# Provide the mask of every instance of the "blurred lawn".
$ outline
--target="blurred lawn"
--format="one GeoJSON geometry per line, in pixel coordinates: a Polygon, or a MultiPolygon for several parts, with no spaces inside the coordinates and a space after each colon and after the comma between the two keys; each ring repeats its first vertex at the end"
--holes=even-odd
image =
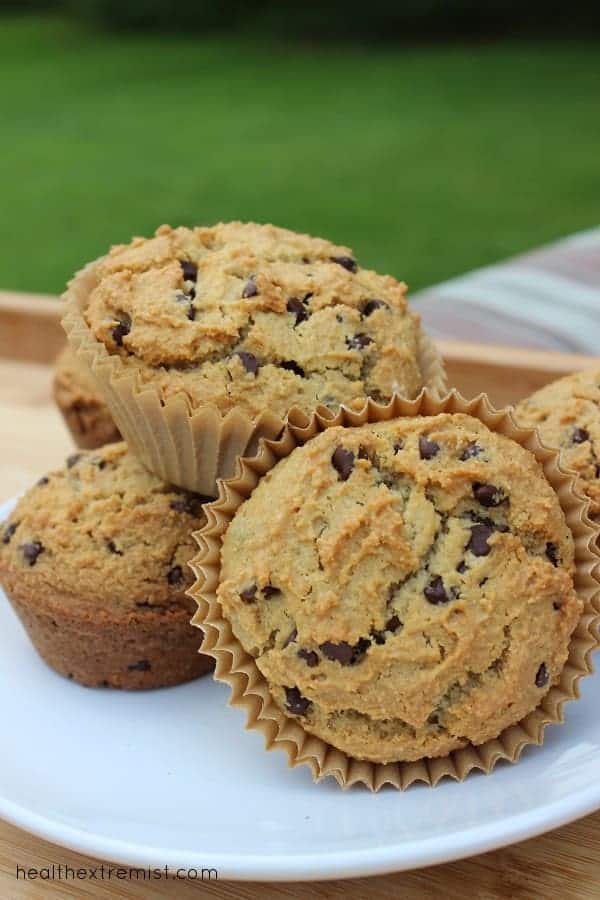
{"type": "Polygon", "coordinates": [[[58,292],[71,272],[112,243],[150,232],[161,222],[194,224],[235,218],[271,221],[352,245],[362,263],[401,276],[415,289],[573,231],[600,223],[600,57],[598,45],[559,44],[396,47],[271,45],[256,38],[111,35],[88,32],[57,18],[0,18],[0,204],[0,287],[58,292]]]}

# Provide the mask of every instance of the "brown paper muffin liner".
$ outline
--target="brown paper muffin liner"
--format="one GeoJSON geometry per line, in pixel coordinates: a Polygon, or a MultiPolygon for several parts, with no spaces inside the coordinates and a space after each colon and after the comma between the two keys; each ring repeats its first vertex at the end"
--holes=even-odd
{"type": "MultiPolygon", "coordinates": [[[[286,425],[282,418],[268,411],[253,419],[237,408],[224,415],[212,404],[193,409],[184,393],[180,393],[164,401],[153,384],[142,384],[137,374],[126,367],[119,356],[108,352],[105,346],[94,338],[84,319],[83,312],[89,295],[97,282],[96,275],[98,260],[89,264],[72,279],[65,294],[66,312],[62,322],[71,346],[90,369],[124,440],[149,469],[166,481],[198,493],[214,497],[217,493],[217,480],[234,477],[240,456],[252,456],[257,452],[260,438],[275,439],[286,425]]],[[[446,378],[443,362],[433,342],[421,332],[419,363],[424,376],[424,383],[433,395],[442,396],[446,391],[446,378]]],[[[297,409],[291,409],[288,417],[305,421],[308,417],[297,409]]],[[[321,405],[316,411],[320,419],[332,417],[333,413],[321,405]]]]}
{"type": "Polygon", "coordinates": [[[484,394],[468,401],[454,390],[441,401],[426,391],[414,401],[395,399],[385,406],[370,401],[360,413],[343,410],[332,420],[315,415],[303,422],[295,422],[278,442],[263,442],[255,457],[243,460],[237,478],[220,484],[218,500],[206,506],[207,525],[195,535],[200,549],[191,564],[197,579],[188,593],[196,600],[199,608],[191,623],[205,630],[203,651],[216,659],[215,678],[231,686],[230,704],[246,710],[247,728],[263,732],[267,750],[284,749],[290,766],[308,765],[316,781],[332,775],[343,788],[359,783],[376,792],[386,783],[402,791],[417,780],[434,787],[445,776],[461,781],[475,768],[489,774],[500,759],[516,763],[526,745],[542,743],[546,725],[562,723],[564,702],[579,697],[579,679],[593,671],[591,657],[599,643],[598,628],[600,621],[600,555],[595,544],[599,529],[587,517],[588,501],[574,490],[574,478],[559,466],[557,452],[543,447],[535,430],[517,427],[509,409],[496,410],[484,394]],[[222,538],[238,507],[248,498],[262,476],[296,447],[331,425],[357,426],[403,416],[432,415],[443,412],[469,414],[479,419],[493,431],[506,435],[533,453],[556,492],[575,541],[576,589],[584,601],[584,611],[571,639],[568,658],[558,683],[549,690],[539,706],[518,723],[504,730],[497,738],[478,746],[470,745],[441,758],[426,758],[418,761],[378,764],[355,759],[305,731],[297,721],[287,717],[273,701],[267,683],[254,661],[235,637],[216,597],[222,538]]]}

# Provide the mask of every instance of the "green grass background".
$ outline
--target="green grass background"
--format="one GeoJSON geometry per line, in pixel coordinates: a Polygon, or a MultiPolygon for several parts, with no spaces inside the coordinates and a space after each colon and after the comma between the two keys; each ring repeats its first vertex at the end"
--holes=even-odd
{"type": "Polygon", "coordinates": [[[600,222],[600,56],[598,43],[563,43],[406,46],[307,45],[232,36],[115,35],[88,30],[58,17],[0,17],[0,287],[57,292],[80,264],[135,234],[149,234],[160,222],[195,224],[235,218],[268,221],[332,238],[353,247],[362,264],[401,276],[415,289],[600,222]]]}

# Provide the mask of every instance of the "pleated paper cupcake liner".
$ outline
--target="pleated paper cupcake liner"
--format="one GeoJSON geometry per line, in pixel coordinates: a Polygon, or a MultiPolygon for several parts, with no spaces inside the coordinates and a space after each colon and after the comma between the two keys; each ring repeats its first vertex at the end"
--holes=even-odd
{"type": "Polygon", "coordinates": [[[215,657],[215,679],[230,685],[230,704],[245,710],[248,728],[263,732],[267,750],[284,749],[290,766],[308,765],[316,781],[332,775],[343,788],[359,783],[376,792],[386,783],[402,791],[418,780],[433,787],[446,776],[461,782],[473,769],[489,774],[499,761],[517,762],[525,746],[542,744],[546,725],[562,723],[564,703],[579,696],[579,680],[593,671],[591,657],[599,642],[600,606],[600,555],[596,547],[599,528],[587,516],[588,501],[574,490],[574,477],[560,468],[557,452],[543,447],[535,430],[518,428],[509,409],[496,410],[484,394],[469,401],[454,391],[442,399],[426,391],[412,402],[396,398],[384,406],[370,400],[359,413],[342,409],[333,419],[317,414],[310,417],[290,416],[290,426],[278,441],[263,442],[254,458],[243,460],[237,477],[219,486],[219,499],[205,507],[208,523],[196,536],[200,550],[191,563],[197,579],[190,593],[199,605],[193,623],[205,632],[203,652],[215,657]],[[253,659],[236,638],[216,596],[219,579],[221,541],[236,511],[250,495],[264,474],[301,444],[332,425],[352,427],[408,416],[433,415],[440,413],[464,413],[480,419],[487,427],[516,441],[535,456],[556,493],[575,542],[575,586],[585,608],[570,641],[568,658],[557,684],[551,687],[538,707],[516,724],[505,729],[498,737],[477,746],[471,745],[439,758],[427,758],[414,762],[374,763],[355,759],[304,730],[297,721],[286,716],[274,702],[267,683],[253,659]]]}
{"type": "MultiPolygon", "coordinates": [[[[136,372],[126,365],[118,354],[110,354],[104,345],[95,339],[86,323],[83,313],[89,296],[97,282],[97,260],[88,265],[71,280],[65,295],[66,309],[63,324],[70,344],[80,358],[90,369],[124,440],[149,469],[166,481],[192,491],[208,496],[217,496],[217,480],[234,477],[239,458],[255,454],[261,439],[275,439],[286,425],[284,419],[267,411],[253,420],[238,408],[224,414],[210,403],[194,409],[183,392],[163,401],[159,389],[151,384],[141,382],[136,372]]],[[[443,362],[433,342],[421,332],[419,351],[419,363],[425,383],[432,394],[442,396],[446,390],[446,380],[443,362]]],[[[334,415],[324,405],[315,410],[321,419],[334,415]]],[[[291,407],[288,418],[302,420],[303,413],[291,407]]]]}

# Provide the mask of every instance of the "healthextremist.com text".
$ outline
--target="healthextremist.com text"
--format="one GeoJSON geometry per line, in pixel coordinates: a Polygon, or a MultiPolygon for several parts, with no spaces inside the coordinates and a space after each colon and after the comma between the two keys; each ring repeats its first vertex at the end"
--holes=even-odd
{"type": "Polygon", "coordinates": [[[218,880],[218,872],[215,868],[195,867],[170,867],[166,865],[159,867],[125,867],[101,864],[97,866],[74,867],[61,863],[40,867],[34,867],[17,865],[15,876],[17,880],[70,881],[154,881],[171,878],[182,880],[205,881],[213,881],[218,880]]]}

